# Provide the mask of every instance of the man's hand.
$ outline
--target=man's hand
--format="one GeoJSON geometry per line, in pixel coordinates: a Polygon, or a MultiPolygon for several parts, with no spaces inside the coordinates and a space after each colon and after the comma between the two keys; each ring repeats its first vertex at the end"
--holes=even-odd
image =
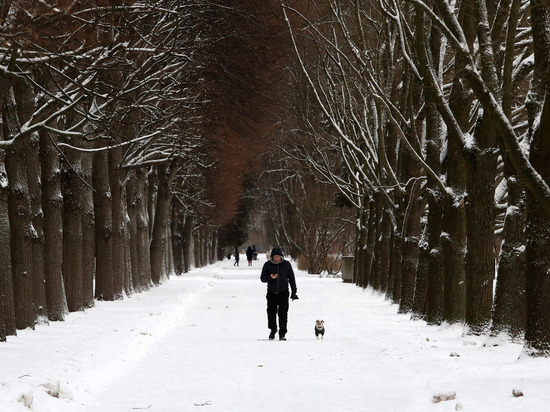
{"type": "Polygon", "coordinates": [[[273,279],[277,279],[278,275],[279,274],[273,273],[269,276],[273,279]]]}

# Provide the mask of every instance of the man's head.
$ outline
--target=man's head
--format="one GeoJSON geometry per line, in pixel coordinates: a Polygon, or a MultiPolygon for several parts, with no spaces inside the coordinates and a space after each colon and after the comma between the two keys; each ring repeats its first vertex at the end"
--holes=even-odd
{"type": "Polygon", "coordinates": [[[280,263],[283,259],[283,254],[280,248],[276,247],[274,247],[271,252],[271,259],[276,263],[280,263]]]}

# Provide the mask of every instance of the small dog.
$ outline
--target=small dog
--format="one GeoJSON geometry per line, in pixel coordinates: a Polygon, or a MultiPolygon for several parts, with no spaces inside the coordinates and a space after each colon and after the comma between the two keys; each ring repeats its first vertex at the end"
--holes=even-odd
{"type": "Polygon", "coordinates": [[[316,320],[314,329],[316,338],[319,339],[319,335],[323,340],[325,331],[324,322],[323,320],[316,320]]]}

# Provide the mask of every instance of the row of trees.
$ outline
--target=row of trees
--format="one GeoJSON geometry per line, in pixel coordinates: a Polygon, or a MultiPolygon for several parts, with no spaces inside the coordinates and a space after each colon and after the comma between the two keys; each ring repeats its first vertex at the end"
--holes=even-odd
{"type": "Polygon", "coordinates": [[[34,2],[14,0],[2,2],[0,9],[0,224],[0,341],[39,322],[63,320],[67,312],[92,307],[95,299],[112,300],[158,285],[167,274],[186,272],[191,265],[202,266],[216,259],[217,231],[233,210],[232,201],[239,195],[219,196],[219,168],[215,161],[219,124],[209,113],[220,110],[211,97],[218,91],[212,82],[228,84],[223,75],[212,45],[228,37],[233,25],[227,21],[221,25],[220,7],[197,1],[78,1],[34,2]]]}
{"type": "Polygon", "coordinates": [[[548,216],[550,209],[550,149],[549,72],[548,3],[534,0],[483,1],[409,0],[313,0],[306,2],[281,2],[299,67],[294,71],[297,87],[308,86],[286,129],[287,141],[283,142],[289,159],[300,164],[320,182],[328,184],[356,211],[355,280],[359,286],[372,286],[399,304],[401,312],[426,319],[431,324],[464,322],[467,333],[496,335],[504,331],[513,338],[524,338],[526,351],[533,355],[550,355],[550,227],[548,216]]]}
{"type": "Polygon", "coordinates": [[[125,1],[32,2],[11,0],[0,7],[0,161],[2,176],[0,180],[0,339],[43,320],[62,320],[67,312],[91,307],[95,299],[116,299],[159,283],[165,275],[211,262],[221,248],[246,237],[241,228],[252,208],[262,209],[270,220],[273,242],[288,245],[292,255],[305,257],[310,274],[332,269],[330,257],[353,250],[355,283],[382,291],[405,312],[433,323],[464,322],[468,333],[505,333],[524,342],[532,355],[550,354],[550,314],[548,310],[550,233],[547,216],[550,210],[547,84],[550,44],[546,35],[549,6],[535,0],[508,0],[495,4],[481,0],[450,3],[445,0],[289,0],[281,2],[230,1],[218,5],[197,0],[125,1]],[[268,136],[277,139],[279,151],[256,150],[268,136]],[[285,72],[287,43],[296,57],[285,72]],[[254,170],[266,170],[254,184],[254,170]],[[284,44],[283,28],[291,40],[284,44]]]}
{"type": "Polygon", "coordinates": [[[0,340],[36,323],[64,319],[67,312],[92,307],[95,299],[115,300],[158,284],[171,273],[183,273],[219,258],[225,247],[246,236],[246,224],[252,208],[253,176],[260,163],[261,144],[272,127],[274,113],[287,49],[280,47],[280,34],[286,32],[278,1],[228,0],[219,4],[200,0],[122,1],[95,0],[38,2],[10,0],[0,7],[0,340]]]}
{"type": "Polygon", "coordinates": [[[321,183],[309,172],[300,168],[300,163],[281,155],[279,152],[269,159],[268,168],[262,175],[258,189],[262,194],[263,221],[271,244],[285,246],[285,251],[298,261],[298,268],[306,271],[311,274],[334,274],[339,273],[342,255],[352,255],[354,242],[353,210],[347,205],[336,205],[334,188],[329,185],[321,183]]]}

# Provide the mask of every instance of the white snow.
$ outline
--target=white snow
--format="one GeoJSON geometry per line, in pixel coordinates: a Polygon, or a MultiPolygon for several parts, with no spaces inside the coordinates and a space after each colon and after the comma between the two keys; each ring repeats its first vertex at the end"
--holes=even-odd
{"type": "Polygon", "coordinates": [[[226,260],[178,277],[174,276],[159,287],[117,302],[97,302],[93,309],[68,315],[66,321],[37,326],[36,331],[26,330],[0,344],[0,412],[30,411],[51,412],[81,411],[96,412],[147,410],[159,412],[196,411],[438,411],[546,411],[550,397],[550,359],[521,356],[522,346],[500,339],[500,346],[483,347],[484,337],[462,336],[462,325],[433,327],[402,314],[380,294],[345,283],[336,278],[321,278],[297,270],[298,300],[290,303],[288,341],[268,341],[265,293],[267,287],[258,280],[262,262],[254,260],[254,266],[233,267],[233,261],[226,260]],[[326,331],[324,340],[316,340],[314,330],[315,319],[324,319],[326,331]]]}

